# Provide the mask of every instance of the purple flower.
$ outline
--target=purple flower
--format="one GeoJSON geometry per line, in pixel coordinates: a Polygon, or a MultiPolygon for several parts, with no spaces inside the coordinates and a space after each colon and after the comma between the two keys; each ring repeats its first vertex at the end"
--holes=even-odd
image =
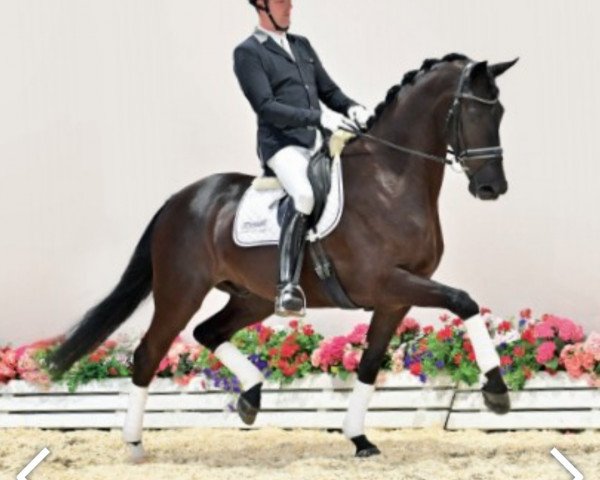
{"type": "Polygon", "coordinates": [[[419,380],[423,383],[425,383],[427,379],[427,378],[426,374],[420,374],[419,376],[419,380]]]}
{"type": "Polygon", "coordinates": [[[442,369],[445,365],[445,364],[443,360],[439,360],[435,362],[437,363],[435,364],[438,369],[442,369]]]}

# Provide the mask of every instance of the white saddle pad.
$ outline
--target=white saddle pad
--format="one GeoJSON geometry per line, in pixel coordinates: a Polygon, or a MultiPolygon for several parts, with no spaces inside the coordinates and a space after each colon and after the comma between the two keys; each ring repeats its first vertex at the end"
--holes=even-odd
{"type": "MultiPolygon", "coordinates": [[[[280,228],[277,221],[277,213],[279,200],[286,195],[276,178],[257,177],[246,191],[243,196],[237,210],[233,228],[233,238],[236,244],[243,247],[270,245],[279,244],[280,228]]],[[[340,155],[333,159],[331,173],[331,187],[323,213],[316,227],[316,235],[321,238],[327,236],[338,225],[343,209],[343,188],[340,155]]],[[[307,236],[312,236],[312,231],[307,236]]]]}

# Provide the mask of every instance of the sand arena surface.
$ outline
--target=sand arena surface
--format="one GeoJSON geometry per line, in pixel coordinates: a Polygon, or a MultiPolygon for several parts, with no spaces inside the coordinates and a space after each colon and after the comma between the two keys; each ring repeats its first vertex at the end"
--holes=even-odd
{"type": "Polygon", "coordinates": [[[569,480],[573,478],[549,453],[555,446],[581,470],[586,480],[600,479],[600,431],[590,431],[574,434],[538,431],[488,434],[478,431],[448,432],[438,429],[381,431],[369,430],[367,435],[383,451],[382,455],[365,459],[353,458],[353,446],[339,433],[304,430],[265,429],[253,431],[197,429],[154,431],[145,431],[144,441],[150,459],[143,465],[128,464],[128,451],[121,440],[119,430],[62,432],[31,429],[0,429],[0,479],[15,479],[18,472],[45,446],[52,452],[28,478],[32,480],[49,479],[119,480],[180,479],[216,480],[225,479],[341,479],[454,480],[522,479],[533,480],[569,480]]]}

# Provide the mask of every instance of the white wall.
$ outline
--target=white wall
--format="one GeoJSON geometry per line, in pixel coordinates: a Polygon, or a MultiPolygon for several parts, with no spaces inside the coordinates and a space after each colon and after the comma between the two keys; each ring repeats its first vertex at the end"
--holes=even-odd
{"type": "MultiPolygon", "coordinates": [[[[29,341],[62,332],[114,286],[146,224],[165,198],[188,183],[215,172],[231,170],[259,173],[254,152],[255,120],[232,72],[232,49],[254,29],[254,13],[244,0],[195,1],[117,0],[1,0],[0,15],[0,343],[29,341]]],[[[600,6],[592,0],[419,1],[387,0],[298,0],[295,5],[292,31],[309,36],[332,76],[350,96],[374,107],[406,71],[418,67],[424,59],[458,51],[478,60],[505,61],[520,55],[520,62],[498,81],[506,111],[501,131],[510,193],[496,203],[482,203],[469,197],[465,178],[448,172],[440,200],[447,250],[436,279],[468,290],[476,300],[507,316],[528,305],[538,313],[553,312],[580,320],[588,330],[599,326],[600,219],[596,212],[600,171],[598,120],[600,109],[600,30],[596,27],[600,6]]],[[[347,324],[369,318],[365,312],[311,311],[309,317],[327,332],[347,329],[347,324]]],[[[125,326],[137,332],[148,325],[152,304],[149,300],[125,326]]],[[[211,294],[191,326],[221,307],[224,295],[211,294]]],[[[440,311],[412,311],[416,317],[427,321],[436,318],[440,311]]]]}

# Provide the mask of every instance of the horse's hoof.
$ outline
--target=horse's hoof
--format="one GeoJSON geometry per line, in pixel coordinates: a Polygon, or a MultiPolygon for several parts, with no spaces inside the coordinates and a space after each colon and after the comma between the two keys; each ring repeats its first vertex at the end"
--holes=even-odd
{"type": "Polygon", "coordinates": [[[500,393],[489,392],[485,390],[482,390],[483,397],[484,399],[484,403],[488,409],[497,414],[503,415],[509,412],[511,408],[511,403],[510,398],[508,392],[500,393]]]}
{"type": "Polygon", "coordinates": [[[372,456],[381,454],[381,451],[373,444],[367,439],[365,435],[362,435],[351,438],[351,442],[352,441],[356,447],[356,451],[355,456],[357,457],[364,458],[372,456]]]}
{"type": "Polygon", "coordinates": [[[133,442],[128,444],[130,449],[130,455],[129,460],[131,464],[141,464],[147,462],[147,456],[145,451],[141,442],[133,442]]]}
{"type": "Polygon", "coordinates": [[[364,458],[372,456],[381,454],[381,451],[375,446],[361,450],[357,450],[356,454],[354,455],[357,457],[364,458]]]}
{"type": "Polygon", "coordinates": [[[242,421],[247,425],[252,425],[255,421],[259,411],[260,411],[260,400],[262,383],[259,383],[248,390],[240,394],[237,403],[237,411],[242,421]]]}

